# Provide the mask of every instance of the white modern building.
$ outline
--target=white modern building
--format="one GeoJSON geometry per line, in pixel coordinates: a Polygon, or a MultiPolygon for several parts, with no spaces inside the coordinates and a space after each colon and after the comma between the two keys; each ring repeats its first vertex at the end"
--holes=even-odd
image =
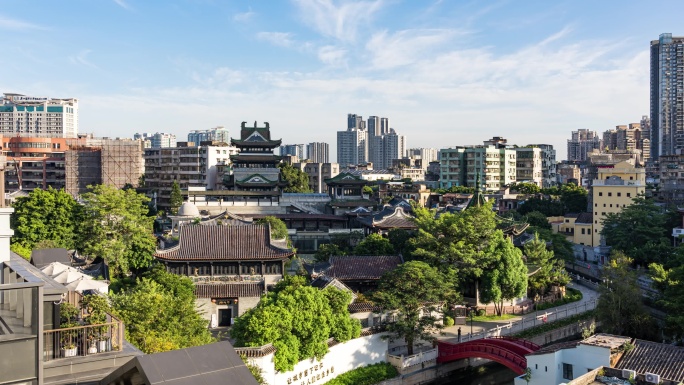
{"type": "Polygon", "coordinates": [[[413,148],[407,150],[407,157],[414,159],[420,159],[422,160],[421,164],[424,169],[427,170],[429,163],[433,162],[438,160],[439,151],[434,148],[413,148]]]}
{"type": "Polygon", "coordinates": [[[136,140],[143,140],[145,148],[171,148],[176,147],[177,143],[176,135],[168,133],[160,133],[158,132],[154,134],[148,133],[136,133],[133,138],[136,140]]]}
{"type": "Polygon", "coordinates": [[[329,144],[322,142],[313,142],[306,145],[307,159],[312,162],[319,163],[329,163],[329,144]]]}
{"type": "Polygon", "coordinates": [[[337,132],[337,162],[343,170],[352,165],[356,165],[366,163],[369,161],[368,154],[368,138],[367,131],[354,128],[337,132]]]}
{"type": "Polygon", "coordinates": [[[21,94],[5,93],[0,106],[0,133],[7,136],[11,135],[20,136],[40,137],[73,138],[78,135],[78,99],[72,98],[63,99],[27,96],[21,94]]]}

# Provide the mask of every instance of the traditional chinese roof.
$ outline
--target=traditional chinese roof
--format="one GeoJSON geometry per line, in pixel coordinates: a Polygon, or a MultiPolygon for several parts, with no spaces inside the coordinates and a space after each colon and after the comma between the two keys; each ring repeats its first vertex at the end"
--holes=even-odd
{"type": "Polygon", "coordinates": [[[362,302],[358,303],[353,303],[349,305],[348,304],[348,309],[351,314],[355,313],[366,312],[379,312],[382,310],[381,307],[371,302],[362,302]]]}
{"type": "Polygon", "coordinates": [[[264,291],[262,283],[217,283],[215,284],[195,284],[195,295],[199,298],[226,298],[233,297],[231,298],[250,297],[260,297],[264,291]]]}
{"type": "Polygon", "coordinates": [[[278,260],[288,258],[294,254],[292,250],[275,246],[271,240],[269,227],[261,225],[231,226],[207,226],[185,225],[180,227],[179,244],[168,249],[158,250],[155,254],[156,258],[169,261],[207,261],[262,260],[278,260]]]}
{"type": "Polygon", "coordinates": [[[660,375],[661,379],[665,379],[677,382],[684,381],[684,348],[665,344],[641,340],[636,340],[634,349],[624,354],[616,366],[617,369],[627,369],[636,371],[638,373],[651,373],[660,375]]]}
{"type": "Polygon", "coordinates": [[[351,294],[351,301],[353,302],[356,298],[356,294],[348,287],[344,283],[339,280],[335,278],[324,275],[321,275],[315,279],[311,282],[311,286],[321,289],[324,289],[329,286],[335,287],[339,290],[347,292],[351,294]]]}
{"type": "Polygon", "coordinates": [[[370,207],[375,205],[375,203],[368,199],[336,199],[329,202],[330,206],[335,207],[370,207]]]}
{"type": "Polygon", "coordinates": [[[472,197],[467,204],[467,208],[474,207],[478,207],[483,206],[486,202],[484,195],[481,190],[482,186],[480,182],[480,175],[479,172],[476,176],[475,191],[472,197]]]}
{"type": "Polygon", "coordinates": [[[332,178],[326,179],[325,180],[326,185],[330,186],[341,185],[367,185],[368,181],[365,180],[348,172],[343,172],[332,178]]]}
{"type": "Polygon", "coordinates": [[[271,163],[277,163],[281,161],[283,157],[281,156],[268,154],[262,155],[252,155],[240,154],[230,155],[231,162],[239,164],[242,163],[262,163],[266,164],[271,163]]]}
{"type": "Polygon", "coordinates": [[[243,179],[236,181],[235,184],[239,186],[264,187],[273,187],[279,185],[279,181],[270,180],[264,176],[260,174],[253,174],[243,179]]]}
{"type": "Polygon", "coordinates": [[[264,123],[266,127],[257,127],[257,122],[255,122],[254,127],[246,127],[246,122],[242,122],[241,129],[241,135],[240,139],[231,139],[232,145],[239,147],[247,146],[254,147],[262,147],[273,148],[278,146],[281,144],[281,140],[271,140],[270,133],[270,127],[267,121],[264,123]]]}
{"type": "Polygon", "coordinates": [[[411,216],[406,213],[403,206],[385,206],[381,211],[371,216],[359,218],[358,220],[362,225],[373,228],[390,229],[394,228],[409,229],[417,229],[417,227],[413,221],[411,216]]]}
{"type": "Polygon", "coordinates": [[[342,281],[365,280],[379,280],[385,272],[393,270],[403,262],[401,256],[332,256],[329,260],[330,267],[321,273],[338,279],[342,281]]]}

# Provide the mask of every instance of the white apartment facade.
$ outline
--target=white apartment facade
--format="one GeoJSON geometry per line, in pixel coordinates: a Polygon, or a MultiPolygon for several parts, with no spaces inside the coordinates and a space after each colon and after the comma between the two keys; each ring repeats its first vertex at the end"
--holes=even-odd
{"type": "Polygon", "coordinates": [[[78,118],[79,114],[78,99],[72,98],[62,99],[26,96],[21,94],[5,93],[0,104],[0,134],[7,135],[54,138],[73,138],[78,136],[78,118]]]}

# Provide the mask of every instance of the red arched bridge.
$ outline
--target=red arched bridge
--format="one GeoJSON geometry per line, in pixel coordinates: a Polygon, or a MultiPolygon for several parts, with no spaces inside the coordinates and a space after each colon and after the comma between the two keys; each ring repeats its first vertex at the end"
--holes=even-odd
{"type": "Polygon", "coordinates": [[[523,375],[527,367],[527,362],[525,355],[539,350],[540,346],[524,339],[503,336],[480,339],[462,343],[453,343],[442,341],[438,341],[438,352],[437,363],[444,363],[456,360],[476,357],[495,361],[504,365],[519,375],[523,375]]]}

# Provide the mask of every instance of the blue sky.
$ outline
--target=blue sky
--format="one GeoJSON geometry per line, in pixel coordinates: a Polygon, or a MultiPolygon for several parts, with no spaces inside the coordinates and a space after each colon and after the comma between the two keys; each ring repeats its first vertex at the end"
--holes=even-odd
{"type": "Polygon", "coordinates": [[[564,159],[570,131],[581,127],[601,131],[638,120],[649,111],[649,42],[663,32],[684,35],[684,2],[680,1],[426,1],[411,0],[346,1],[306,0],[280,1],[145,1],[132,0],[4,1],[0,10],[0,91],[52,97],[75,97],[80,99],[80,131],[103,136],[131,136],[136,132],[172,132],[184,140],[188,131],[223,125],[238,135],[240,121],[270,121],[273,135],[286,143],[329,142],[334,155],[336,131],[346,129],[346,113],[390,117],[391,126],[406,136],[409,147],[446,147],[479,143],[498,134],[515,144],[550,143],[558,148],[559,159],[564,159]]]}

